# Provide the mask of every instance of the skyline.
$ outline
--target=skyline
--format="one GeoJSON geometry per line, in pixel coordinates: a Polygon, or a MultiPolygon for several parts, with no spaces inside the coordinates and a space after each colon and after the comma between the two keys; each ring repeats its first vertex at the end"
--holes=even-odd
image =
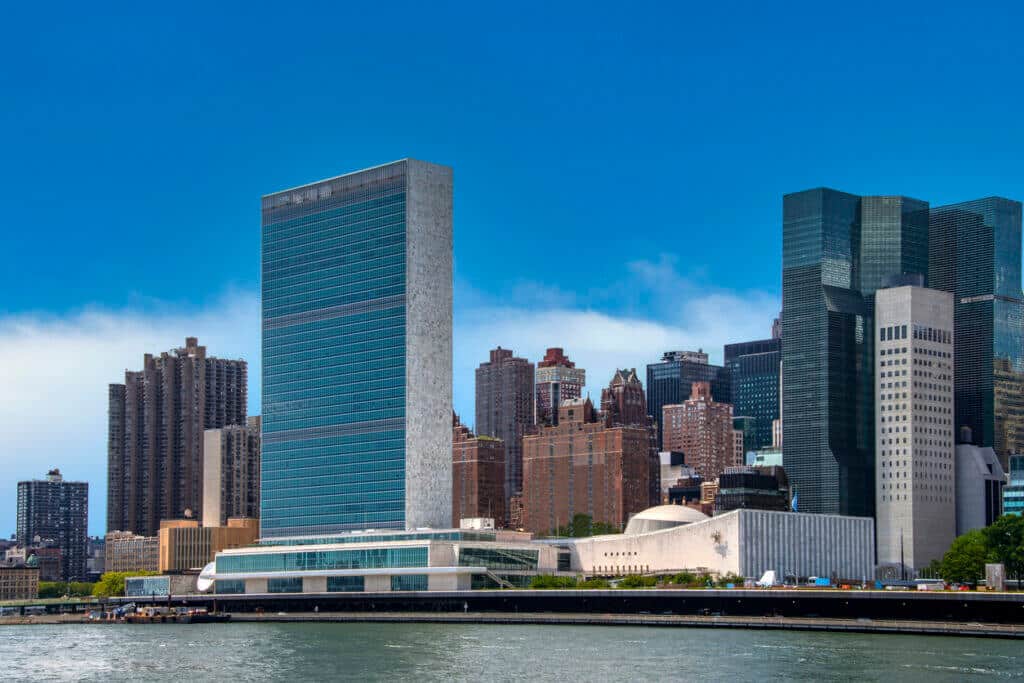
{"type": "MultiPolygon", "coordinates": [[[[460,23],[452,16],[402,15],[393,30],[409,40],[388,54],[351,26],[341,39],[329,28],[281,18],[282,44],[263,55],[246,46],[268,39],[263,20],[213,8],[185,40],[161,14],[114,17],[72,9],[55,18],[44,34],[13,36],[0,53],[24,67],[4,74],[0,126],[10,161],[0,172],[8,249],[21,255],[1,271],[0,340],[5,349],[0,401],[0,535],[13,531],[15,482],[43,476],[51,466],[90,485],[90,532],[101,533],[105,510],[105,388],[148,354],[175,348],[185,336],[198,336],[216,356],[250,362],[250,414],[259,414],[259,198],[266,193],[409,156],[449,165],[455,170],[455,407],[463,423],[473,427],[473,371],[498,344],[536,362],[548,346],[561,346],[588,374],[587,392],[595,401],[617,367],[641,368],[671,349],[703,348],[719,364],[724,343],[766,338],[781,303],[781,195],[823,185],[861,194],[904,194],[942,205],[995,194],[1021,200],[1024,182],[1017,160],[1024,155],[1014,111],[1020,95],[997,87],[1011,81],[1024,48],[1012,42],[1012,16],[997,22],[931,7],[921,16],[909,8],[892,14],[884,27],[850,16],[844,34],[816,33],[813,17],[782,17],[759,9],[728,23],[724,8],[701,15],[613,18],[599,12],[583,17],[563,7],[548,18],[549,33],[530,32],[524,18],[478,14],[460,23]],[[936,102],[929,94],[970,79],[972,97],[936,102]],[[360,97],[317,86],[340,65],[353,66],[338,78],[360,97]],[[741,42],[768,48],[755,63],[729,53],[741,42]],[[500,19],[504,30],[477,35],[466,24],[500,19]],[[396,113],[392,88],[401,89],[414,114],[396,113]],[[429,30],[440,38],[430,55],[416,47],[429,30]],[[918,88],[908,88],[894,73],[915,77],[918,88]],[[231,23],[223,46],[213,39],[231,23]],[[571,19],[578,32],[559,33],[571,19]],[[124,31],[141,18],[143,31],[124,31]],[[277,87],[288,96],[266,98],[277,87]]],[[[34,19],[15,7],[10,25],[34,19]]]]}

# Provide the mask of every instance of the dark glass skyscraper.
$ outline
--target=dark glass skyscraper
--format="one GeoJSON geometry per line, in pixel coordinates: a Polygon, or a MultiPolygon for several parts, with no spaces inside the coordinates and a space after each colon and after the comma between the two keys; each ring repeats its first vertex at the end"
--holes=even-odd
{"type": "Polygon", "coordinates": [[[891,276],[927,271],[928,221],[923,218],[927,203],[901,197],[862,197],[823,188],[785,195],[783,215],[783,287],[782,338],[783,443],[785,468],[797,493],[800,511],[871,516],[874,504],[874,433],[872,304],[874,292],[891,276]]]}
{"type": "Polygon", "coordinates": [[[264,196],[262,203],[263,428],[262,450],[261,531],[263,537],[303,536],[363,528],[449,527],[451,523],[452,413],[452,169],[412,160],[404,160],[264,196]]]}
{"type": "Polygon", "coordinates": [[[753,421],[752,425],[744,424],[745,450],[754,450],[772,445],[772,422],[779,418],[780,403],[779,386],[781,358],[781,338],[729,344],[724,347],[724,365],[729,371],[731,382],[733,413],[736,418],[748,418],[753,421]],[[752,433],[747,434],[749,425],[752,433]]]}
{"type": "Polygon", "coordinates": [[[1010,453],[1024,452],[1024,303],[1021,291],[1022,204],[997,196],[931,209],[931,226],[929,287],[954,293],[955,339],[955,404],[957,435],[964,426],[970,427],[974,445],[993,447],[1006,470],[1010,453]]]}
{"type": "Polygon", "coordinates": [[[731,399],[730,379],[728,371],[725,367],[708,364],[708,355],[700,351],[695,352],[681,351],[671,351],[663,354],[662,362],[647,365],[647,411],[657,422],[657,441],[659,448],[663,446],[663,406],[668,405],[680,404],[689,399],[695,382],[710,382],[712,399],[718,402],[729,403],[731,399]]]}

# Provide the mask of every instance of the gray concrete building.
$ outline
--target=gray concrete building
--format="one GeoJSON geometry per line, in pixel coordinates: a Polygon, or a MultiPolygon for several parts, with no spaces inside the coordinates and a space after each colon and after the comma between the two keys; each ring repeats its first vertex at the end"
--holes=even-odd
{"type": "Polygon", "coordinates": [[[524,358],[515,357],[512,350],[499,347],[490,351],[488,361],[480,364],[475,373],[475,417],[477,434],[502,440],[505,445],[505,462],[504,493],[506,500],[522,491],[522,439],[534,431],[535,396],[534,389],[535,375],[533,363],[524,358]]]}
{"type": "Polygon", "coordinates": [[[899,286],[875,291],[875,392],[876,474],[875,497],[878,564],[902,564],[911,574],[943,556],[956,536],[954,424],[954,379],[953,298],[950,293],[917,286],[899,286]]]}
{"type": "Polygon", "coordinates": [[[970,445],[971,435],[967,433],[960,438],[966,443],[957,444],[955,452],[956,464],[956,515],[957,527],[956,532],[958,536],[974,529],[984,528],[989,525],[1002,514],[1002,490],[1006,483],[1006,478],[997,453],[993,448],[970,445]]]}

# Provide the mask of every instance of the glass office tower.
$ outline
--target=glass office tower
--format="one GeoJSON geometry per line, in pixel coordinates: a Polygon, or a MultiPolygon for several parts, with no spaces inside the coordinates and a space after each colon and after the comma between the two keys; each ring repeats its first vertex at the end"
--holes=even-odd
{"type": "Polygon", "coordinates": [[[724,345],[724,365],[729,371],[734,412],[737,419],[749,418],[753,423],[744,423],[745,451],[755,450],[772,445],[772,422],[779,418],[780,400],[779,394],[781,353],[781,338],[724,345]]]}
{"type": "Polygon", "coordinates": [[[800,511],[871,516],[874,508],[874,430],[872,309],[874,292],[892,277],[928,270],[928,221],[924,219],[927,203],[901,197],[862,197],[823,188],[785,195],[783,217],[782,409],[784,461],[789,478],[797,493],[800,511]]]}
{"type": "Polygon", "coordinates": [[[681,404],[691,396],[693,383],[705,381],[711,384],[712,397],[716,402],[729,403],[731,399],[731,385],[727,368],[709,364],[707,355],[702,352],[671,351],[663,353],[662,362],[647,364],[647,410],[657,423],[657,442],[660,449],[663,439],[663,409],[665,405],[681,404]]]}
{"type": "Polygon", "coordinates": [[[974,445],[993,447],[1006,471],[1010,454],[1024,451],[1024,303],[1021,291],[1022,204],[996,196],[932,209],[929,286],[954,293],[955,312],[955,403],[957,435],[963,427],[969,427],[974,445]]]}
{"type": "Polygon", "coordinates": [[[446,528],[451,525],[452,305],[452,169],[408,159],[264,196],[262,202],[262,278],[263,374],[261,534],[264,538],[312,535],[367,528],[446,528]]]}

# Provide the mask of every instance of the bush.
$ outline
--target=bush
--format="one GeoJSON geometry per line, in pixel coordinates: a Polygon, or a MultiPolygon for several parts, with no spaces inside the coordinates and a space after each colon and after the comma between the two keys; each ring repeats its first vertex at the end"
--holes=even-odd
{"type": "Polygon", "coordinates": [[[627,575],[619,582],[618,586],[621,588],[644,588],[655,587],[657,584],[657,578],[653,576],[627,575]]]}
{"type": "Polygon", "coordinates": [[[730,583],[736,586],[743,587],[745,581],[745,577],[730,573],[720,577],[716,583],[718,587],[722,588],[726,587],[730,583]]]}
{"type": "Polygon", "coordinates": [[[530,589],[569,589],[577,587],[577,580],[573,577],[547,575],[544,574],[533,577],[530,584],[530,589]]]}
{"type": "Polygon", "coordinates": [[[610,588],[610,584],[607,580],[599,578],[590,578],[592,579],[587,579],[578,583],[576,587],[583,589],[606,589],[610,588]]]}
{"type": "Polygon", "coordinates": [[[698,577],[690,572],[681,572],[669,577],[668,582],[675,585],[688,586],[693,586],[698,584],[698,577]]]}

